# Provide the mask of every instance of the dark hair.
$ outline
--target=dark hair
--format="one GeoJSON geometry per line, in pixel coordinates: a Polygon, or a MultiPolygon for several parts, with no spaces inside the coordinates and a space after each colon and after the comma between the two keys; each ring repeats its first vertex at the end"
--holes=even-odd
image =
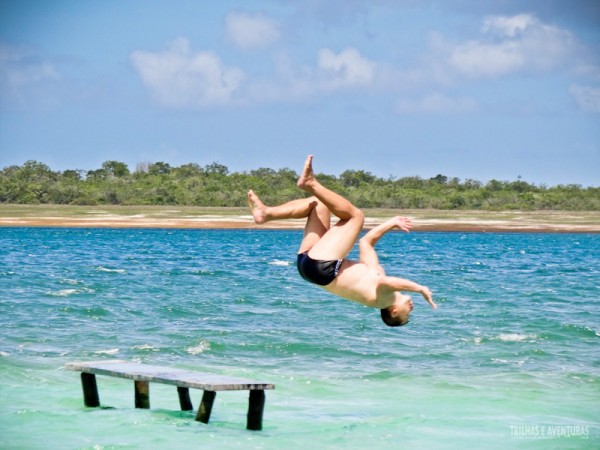
{"type": "Polygon", "coordinates": [[[387,325],[393,327],[406,325],[410,320],[402,320],[399,316],[393,317],[391,311],[391,306],[380,310],[382,321],[387,325]]]}

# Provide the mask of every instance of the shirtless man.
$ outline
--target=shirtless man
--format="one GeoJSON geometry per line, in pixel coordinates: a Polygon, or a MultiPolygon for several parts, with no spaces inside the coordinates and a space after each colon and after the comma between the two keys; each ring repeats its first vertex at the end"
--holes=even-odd
{"type": "Polygon", "coordinates": [[[410,219],[397,216],[372,229],[359,240],[360,261],[345,259],[353,247],[363,227],[365,214],[346,199],[321,185],[315,177],[312,167],[312,154],[306,160],[302,174],[297,183],[298,187],[312,195],[310,198],[296,200],[274,207],[266,206],[251,189],[248,193],[248,201],[255,223],[261,224],[269,221],[296,218],[307,218],[303,239],[298,252],[297,266],[301,276],[308,281],[322,286],[328,291],[340,297],[371,307],[380,309],[382,319],[388,326],[400,326],[408,323],[410,314],[413,309],[413,303],[410,297],[401,293],[402,290],[420,293],[433,309],[437,307],[432,298],[431,291],[426,287],[402,278],[387,276],[380,264],[374,246],[384,234],[394,229],[398,229],[408,232],[412,226],[410,219]],[[330,216],[331,212],[340,219],[332,228],[330,224],[330,216]]]}

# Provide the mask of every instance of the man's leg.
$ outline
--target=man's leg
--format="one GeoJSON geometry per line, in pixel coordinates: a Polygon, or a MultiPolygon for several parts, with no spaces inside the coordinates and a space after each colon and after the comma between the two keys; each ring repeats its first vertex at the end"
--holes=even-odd
{"type": "Polygon", "coordinates": [[[297,184],[299,188],[315,196],[325,204],[334,215],[343,220],[348,220],[362,215],[362,211],[354,206],[352,203],[340,195],[322,186],[315,177],[312,167],[312,162],[313,156],[309,155],[306,159],[302,174],[298,180],[297,184]]]}
{"type": "Polygon", "coordinates": [[[341,259],[346,257],[353,247],[364,223],[364,214],[350,202],[340,195],[322,186],[315,178],[312,167],[312,154],[307,158],[302,174],[297,183],[301,189],[313,195],[329,209],[336,216],[341,219],[333,228],[329,229],[311,249],[309,255],[315,259],[341,259]]]}
{"type": "Polygon", "coordinates": [[[297,253],[303,253],[311,250],[330,229],[330,223],[331,215],[329,209],[321,202],[314,197],[311,197],[315,200],[316,204],[309,215],[305,226],[303,240],[297,253]]]}
{"type": "Polygon", "coordinates": [[[248,192],[248,203],[254,219],[257,224],[261,224],[273,220],[278,220],[308,218],[304,230],[304,236],[298,252],[302,253],[311,249],[330,228],[330,213],[327,207],[315,197],[295,200],[276,206],[266,206],[252,190],[248,192]]]}
{"type": "Polygon", "coordinates": [[[274,207],[265,205],[251,189],[248,193],[248,204],[254,219],[257,224],[261,224],[267,222],[275,220],[296,219],[307,218],[310,214],[317,204],[317,199],[313,197],[309,198],[294,200],[274,207]]]}

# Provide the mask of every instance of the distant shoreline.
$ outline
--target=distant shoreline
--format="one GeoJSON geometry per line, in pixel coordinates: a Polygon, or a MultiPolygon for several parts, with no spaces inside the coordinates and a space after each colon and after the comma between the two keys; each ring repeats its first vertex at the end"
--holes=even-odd
{"type": "MultiPolygon", "coordinates": [[[[0,209],[0,227],[46,227],[69,228],[141,228],[202,229],[303,229],[304,220],[291,220],[272,222],[265,225],[256,226],[246,208],[220,208],[157,206],[104,206],[24,205],[11,205],[1,204],[0,209]]],[[[366,209],[365,228],[369,228],[394,215],[403,215],[413,218],[414,231],[463,232],[516,232],[571,233],[600,233],[600,211],[485,211],[437,210],[410,210],[366,209]]]]}

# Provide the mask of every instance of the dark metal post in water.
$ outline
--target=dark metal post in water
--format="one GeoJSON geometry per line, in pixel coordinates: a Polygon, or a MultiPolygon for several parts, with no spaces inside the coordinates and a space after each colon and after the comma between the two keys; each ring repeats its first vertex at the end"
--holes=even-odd
{"type": "Polygon", "coordinates": [[[193,410],[193,406],[190,397],[189,392],[189,388],[183,387],[177,387],[181,410],[184,411],[188,411],[193,410]]]}
{"type": "Polygon", "coordinates": [[[216,397],[216,392],[212,391],[204,390],[203,395],[200,406],[197,413],[196,420],[204,423],[208,423],[209,421],[215,397],[216,397]]]}
{"type": "Polygon", "coordinates": [[[264,390],[250,390],[249,399],[249,407],[247,417],[247,429],[252,430],[262,430],[262,422],[265,400],[265,395],[264,390]]]}
{"type": "Polygon", "coordinates": [[[93,374],[82,372],[81,375],[81,379],[83,391],[84,401],[85,406],[90,407],[99,407],[100,404],[95,374],[93,374]]]}
{"type": "Polygon", "coordinates": [[[135,407],[137,408],[150,409],[149,390],[149,383],[145,381],[134,381],[135,391],[135,407]]]}

